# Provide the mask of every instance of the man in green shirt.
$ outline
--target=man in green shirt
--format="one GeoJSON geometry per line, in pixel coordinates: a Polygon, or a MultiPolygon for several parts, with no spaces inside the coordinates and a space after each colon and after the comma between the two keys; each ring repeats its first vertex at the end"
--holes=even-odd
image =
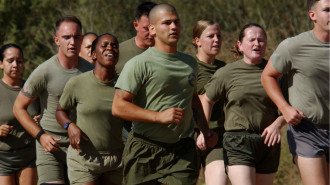
{"type": "Polygon", "coordinates": [[[58,53],[37,67],[32,73],[26,82],[23,88],[17,97],[14,106],[14,113],[16,117],[26,130],[35,138],[40,142],[36,142],[37,160],[37,165],[39,184],[47,183],[60,184],[64,184],[66,177],[66,153],[69,143],[69,139],[67,135],[67,130],[60,126],[57,122],[55,116],[56,108],[60,97],[67,81],[72,77],[87,71],[93,69],[93,65],[79,57],[79,53],[82,39],[81,33],[82,27],[81,23],[75,16],[68,16],[59,19],[56,23],[56,33],[54,40],[58,47],[58,53]],[[41,128],[35,124],[28,113],[26,108],[35,100],[37,96],[40,97],[42,116],[40,123],[41,128]]]}
{"type": "Polygon", "coordinates": [[[308,0],[309,15],[314,24],[313,30],[308,31],[291,38],[284,40],[278,47],[271,57],[262,75],[262,83],[268,95],[277,106],[283,115],[288,124],[287,133],[290,151],[299,170],[302,180],[304,184],[313,184],[322,185],[329,184],[329,120],[329,75],[330,27],[329,20],[330,0],[308,0]],[[277,80],[283,74],[288,74],[288,84],[290,84],[288,89],[289,101],[286,101],[280,90],[277,80]]]}
{"type": "Polygon", "coordinates": [[[194,58],[190,56],[177,51],[177,43],[179,39],[181,29],[179,17],[174,7],[168,4],[159,4],[154,7],[149,14],[150,22],[149,29],[151,34],[155,39],[155,47],[151,47],[146,51],[130,60],[125,66],[116,84],[116,90],[114,98],[112,111],[113,115],[118,116],[126,120],[133,121],[133,132],[129,136],[126,143],[123,155],[124,179],[124,184],[156,183],[160,182],[168,185],[173,184],[195,184],[198,176],[198,167],[196,161],[196,146],[194,141],[191,137],[194,129],[194,116],[197,120],[197,124],[200,130],[206,134],[206,141],[212,147],[216,144],[217,140],[209,129],[205,119],[199,99],[196,92],[196,80],[197,64],[194,58]]]}

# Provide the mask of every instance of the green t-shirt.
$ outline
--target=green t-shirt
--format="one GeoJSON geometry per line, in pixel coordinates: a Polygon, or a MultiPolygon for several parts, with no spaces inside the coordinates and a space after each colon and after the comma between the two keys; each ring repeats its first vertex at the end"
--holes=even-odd
{"type": "MultiPolygon", "coordinates": [[[[0,150],[11,150],[16,149],[23,148],[36,140],[30,136],[25,130],[15,117],[13,113],[13,106],[17,96],[21,89],[22,88],[17,88],[9,86],[1,80],[0,81],[0,126],[5,124],[13,126],[13,130],[9,132],[9,134],[5,137],[0,137],[0,150]]],[[[29,106],[27,110],[32,117],[38,115],[40,111],[40,106],[39,101],[35,101],[34,103],[29,106]]]]}
{"type": "Polygon", "coordinates": [[[141,134],[152,140],[168,143],[174,143],[178,141],[182,138],[190,136],[193,132],[194,124],[192,109],[192,99],[196,86],[197,61],[191,56],[178,52],[174,54],[164,53],[153,47],[151,47],[141,54],[131,59],[125,66],[117,82],[116,87],[134,94],[133,103],[145,109],[158,112],[175,107],[182,108],[185,113],[184,119],[178,124],[167,124],[140,122],[133,122],[133,129],[136,133],[141,134]]]}
{"type": "Polygon", "coordinates": [[[140,48],[136,45],[135,41],[135,37],[120,43],[119,46],[119,51],[120,51],[118,63],[116,65],[116,73],[119,74],[120,74],[125,65],[129,60],[137,55],[138,55],[145,51],[145,49],[140,48]]]}
{"type": "Polygon", "coordinates": [[[123,120],[111,115],[113,98],[115,91],[114,84],[115,86],[116,79],[106,83],[96,78],[92,71],[90,71],[72,78],[68,82],[65,87],[59,102],[61,106],[64,110],[71,110],[76,108],[77,112],[77,118],[76,125],[86,134],[89,139],[89,141],[82,140],[81,145],[82,151],[88,151],[89,153],[93,151],[116,152],[123,150],[122,137],[123,120]]]}
{"type": "Polygon", "coordinates": [[[289,86],[288,90],[289,96],[289,103],[294,107],[302,111],[308,120],[316,124],[329,124],[329,83],[330,43],[328,42],[322,42],[316,38],[312,30],[299,34],[298,36],[286,39],[281,43],[273,54],[270,59],[274,68],[279,72],[284,74],[288,74],[288,82],[289,86]]]}
{"type": "MultiPolygon", "coordinates": [[[[205,86],[215,72],[220,68],[225,66],[227,64],[223,62],[218,60],[214,60],[214,64],[210,64],[203,62],[199,61],[198,58],[195,57],[198,63],[197,87],[197,93],[200,94],[204,94],[205,92],[204,86],[205,86]]],[[[209,128],[214,128],[223,127],[224,121],[223,101],[219,101],[214,104],[211,116],[209,123],[209,128]]]]}
{"type": "Polygon", "coordinates": [[[276,107],[267,95],[261,83],[261,74],[267,62],[265,59],[260,65],[251,65],[247,64],[242,60],[241,60],[228,64],[224,67],[219,69],[212,77],[208,84],[205,87],[207,97],[213,101],[224,100],[225,104],[225,131],[242,130],[246,130],[260,133],[276,119],[277,115],[277,109],[276,107]]]}
{"type": "Polygon", "coordinates": [[[79,61],[78,66],[74,69],[66,69],[60,64],[58,60],[57,55],[55,55],[37,67],[31,74],[27,80],[24,86],[32,96],[39,96],[41,105],[42,117],[40,123],[41,127],[45,130],[57,133],[65,133],[68,131],[58,124],[55,117],[56,108],[58,104],[59,99],[63,91],[65,85],[70,78],[82,73],[90,70],[94,68],[92,64],[79,57],[79,61]]]}

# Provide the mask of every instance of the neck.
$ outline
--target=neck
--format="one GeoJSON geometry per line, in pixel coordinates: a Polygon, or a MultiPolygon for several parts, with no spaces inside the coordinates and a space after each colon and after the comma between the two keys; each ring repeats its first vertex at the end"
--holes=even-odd
{"type": "Polygon", "coordinates": [[[149,46],[145,45],[142,41],[139,40],[137,36],[135,38],[135,44],[140,48],[144,49],[148,49],[149,46]]]}
{"type": "Polygon", "coordinates": [[[116,74],[114,66],[113,68],[107,68],[100,66],[97,62],[95,66],[94,73],[95,77],[101,81],[105,82],[109,82],[110,81],[114,79],[112,78],[114,78],[116,74]]]}
{"type": "Polygon", "coordinates": [[[243,60],[246,64],[253,65],[257,65],[261,63],[262,62],[262,58],[260,59],[254,59],[254,60],[244,57],[243,60]]]}
{"type": "Polygon", "coordinates": [[[14,79],[9,77],[5,75],[4,75],[2,79],[3,82],[8,85],[14,87],[20,87],[22,83],[21,79],[17,78],[14,79]]]}
{"type": "Polygon", "coordinates": [[[211,55],[202,54],[198,52],[196,55],[197,58],[201,61],[205,63],[212,64],[214,64],[215,58],[215,56],[211,55]]]}
{"type": "Polygon", "coordinates": [[[176,53],[177,51],[177,45],[173,46],[168,45],[164,44],[158,44],[156,42],[154,47],[163,52],[168,53],[176,53]]]}
{"type": "Polygon", "coordinates": [[[78,55],[76,56],[72,56],[74,57],[69,58],[65,56],[61,53],[59,52],[57,55],[59,62],[64,68],[69,69],[73,69],[77,67],[78,65],[78,55]]]}
{"type": "Polygon", "coordinates": [[[326,31],[318,29],[317,27],[314,27],[313,32],[316,38],[319,40],[323,42],[330,42],[330,33],[326,31]]]}

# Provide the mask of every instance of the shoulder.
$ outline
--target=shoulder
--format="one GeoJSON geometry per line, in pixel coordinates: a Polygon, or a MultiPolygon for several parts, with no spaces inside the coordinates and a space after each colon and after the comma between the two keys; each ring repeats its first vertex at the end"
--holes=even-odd
{"type": "Polygon", "coordinates": [[[135,43],[135,37],[133,37],[120,43],[119,46],[120,48],[124,48],[125,46],[132,45],[132,43],[135,43]]]}
{"type": "Polygon", "coordinates": [[[83,70],[88,71],[94,69],[94,65],[84,59],[79,56],[78,60],[79,64],[78,67],[81,67],[83,70]]]}

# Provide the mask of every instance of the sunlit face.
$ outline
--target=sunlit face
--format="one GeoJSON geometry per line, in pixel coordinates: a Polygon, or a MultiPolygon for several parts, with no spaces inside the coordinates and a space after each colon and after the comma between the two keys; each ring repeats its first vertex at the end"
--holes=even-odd
{"type": "Polygon", "coordinates": [[[242,52],[244,57],[244,61],[249,62],[256,62],[261,61],[265,54],[266,45],[267,43],[267,39],[265,34],[262,29],[254,26],[245,29],[245,35],[241,43],[239,40],[237,43],[238,46],[240,51],[242,52]]]}
{"type": "Polygon", "coordinates": [[[316,2],[309,12],[310,17],[313,22],[315,23],[315,28],[316,26],[318,30],[319,29],[329,33],[330,29],[330,0],[321,0],[317,2],[316,2]]]}
{"type": "Polygon", "coordinates": [[[0,67],[3,71],[5,77],[6,76],[10,78],[15,79],[19,78],[23,71],[24,63],[24,61],[23,56],[19,49],[12,47],[9,48],[4,51],[4,56],[3,61],[0,62],[0,67]]]}
{"type": "Polygon", "coordinates": [[[113,36],[109,35],[105,35],[101,37],[100,37],[97,44],[96,43],[95,51],[93,51],[92,56],[93,59],[96,60],[96,65],[100,65],[107,68],[114,68],[117,62],[118,62],[119,52],[119,44],[115,38],[113,36]]]}
{"type": "Polygon", "coordinates": [[[84,36],[83,39],[81,46],[80,52],[79,55],[80,56],[86,60],[91,63],[94,63],[92,59],[91,52],[92,43],[96,38],[97,37],[93,34],[91,34],[84,36]]]}
{"type": "Polygon", "coordinates": [[[76,23],[72,22],[62,22],[58,29],[54,38],[54,40],[59,48],[59,54],[60,54],[68,58],[76,57],[79,55],[82,39],[81,30],[79,26],[76,23]]]}
{"type": "Polygon", "coordinates": [[[141,16],[139,20],[135,21],[133,24],[137,33],[137,39],[143,43],[144,47],[148,48],[149,47],[154,45],[154,40],[153,36],[150,35],[149,28],[148,29],[149,24],[149,20],[148,16],[144,15],[142,16],[141,16]]]}
{"type": "Polygon", "coordinates": [[[202,33],[200,37],[201,38],[195,38],[196,44],[198,48],[198,53],[203,53],[207,55],[211,55],[215,56],[216,55],[220,52],[222,40],[221,35],[220,29],[218,25],[214,24],[215,25],[210,25],[206,27],[206,28],[202,33]]]}
{"type": "Polygon", "coordinates": [[[150,31],[152,35],[155,35],[155,40],[159,45],[176,46],[179,39],[180,34],[181,30],[180,20],[176,12],[160,11],[159,11],[157,15],[157,17],[155,21],[155,24],[150,26],[151,30],[150,31]]]}

